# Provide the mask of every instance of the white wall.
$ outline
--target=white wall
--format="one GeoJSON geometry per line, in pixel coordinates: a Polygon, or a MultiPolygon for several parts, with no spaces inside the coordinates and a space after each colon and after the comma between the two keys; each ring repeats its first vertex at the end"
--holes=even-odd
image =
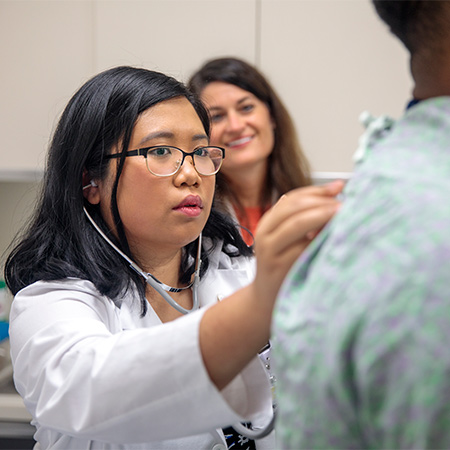
{"type": "Polygon", "coordinates": [[[368,108],[374,114],[388,113],[396,117],[401,114],[412,88],[406,51],[387,31],[375,14],[369,0],[0,0],[0,56],[3,64],[0,73],[0,209],[14,215],[7,224],[0,222],[0,254],[16,228],[30,213],[29,199],[36,184],[16,184],[36,179],[43,170],[46,148],[58,115],[75,90],[88,78],[99,71],[120,64],[136,65],[165,72],[185,81],[205,59],[221,56],[237,56],[257,65],[273,83],[293,115],[304,149],[315,172],[351,172],[351,158],[362,130],[358,122],[359,113],[368,108]]]}
{"type": "Polygon", "coordinates": [[[352,157],[363,129],[358,120],[360,113],[366,109],[377,115],[385,113],[398,117],[402,113],[411,92],[412,83],[408,70],[408,59],[406,50],[390,33],[375,13],[369,0],[262,0],[261,60],[260,66],[277,88],[294,117],[304,149],[315,171],[352,171],[352,157]]]}

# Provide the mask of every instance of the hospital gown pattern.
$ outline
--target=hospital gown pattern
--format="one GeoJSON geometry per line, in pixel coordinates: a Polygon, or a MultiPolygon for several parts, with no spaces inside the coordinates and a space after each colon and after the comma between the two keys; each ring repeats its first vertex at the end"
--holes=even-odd
{"type": "Polygon", "coordinates": [[[364,135],[354,174],[344,190],[345,200],[337,216],[323,231],[293,267],[280,292],[273,323],[275,371],[277,375],[277,397],[280,404],[277,437],[281,449],[349,449],[450,448],[450,97],[442,97],[423,101],[407,110],[402,118],[364,135]]]}

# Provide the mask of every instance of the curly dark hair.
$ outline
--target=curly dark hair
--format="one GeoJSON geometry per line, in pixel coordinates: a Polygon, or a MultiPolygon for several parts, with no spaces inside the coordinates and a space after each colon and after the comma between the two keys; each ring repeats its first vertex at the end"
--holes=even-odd
{"type": "Polygon", "coordinates": [[[443,14],[444,9],[450,6],[449,2],[445,0],[372,0],[375,8],[379,16],[389,27],[392,33],[399,38],[410,52],[412,54],[420,50],[423,46],[439,48],[442,37],[449,34],[450,25],[448,22],[448,14],[443,14]]]}

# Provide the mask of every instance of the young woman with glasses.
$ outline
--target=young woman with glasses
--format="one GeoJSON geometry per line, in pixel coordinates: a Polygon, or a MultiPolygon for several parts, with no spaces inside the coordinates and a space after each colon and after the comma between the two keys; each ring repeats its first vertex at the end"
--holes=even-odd
{"type": "MultiPolygon", "coordinates": [[[[6,260],[5,279],[14,296],[10,320],[10,335],[15,384],[33,418],[40,449],[218,449],[227,446],[223,428],[244,420],[261,427],[272,415],[271,393],[267,374],[257,354],[269,338],[271,312],[281,281],[295,259],[309,243],[308,234],[324,225],[339,207],[334,197],[342,185],[308,188],[288,194],[263,220],[256,237],[257,262],[254,266],[250,250],[242,241],[232,222],[213,207],[215,176],[224,158],[224,149],[210,145],[208,114],[201,104],[181,83],[160,73],[129,67],[117,67],[93,77],[73,96],[61,117],[50,146],[42,193],[31,223],[6,260]]],[[[273,434],[256,443],[256,448],[274,448],[273,434]]]]}
{"type": "Polygon", "coordinates": [[[244,61],[234,58],[219,58],[207,62],[190,78],[189,87],[198,94],[207,107],[211,116],[211,143],[225,148],[227,157],[217,178],[217,207],[235,217],[242,227],[242,235],[247,244],[253,244],[256,227],[264,212],[272,206],[280,196],[291,190],[311,183],[309,165],[300,146],[292,119],[276,92],[264,76],[254,67],[244,61]]]}

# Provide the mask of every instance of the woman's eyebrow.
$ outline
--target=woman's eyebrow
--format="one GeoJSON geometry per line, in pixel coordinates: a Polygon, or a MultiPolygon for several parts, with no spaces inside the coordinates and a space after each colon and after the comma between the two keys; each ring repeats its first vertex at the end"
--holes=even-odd
{"type": "MultiPolygon", "coordinates": [[[[213,111],[220,111],[224,109],[222,106],[216,105],[212,105],[207,107],[210,112],[213,111]]],[[[252,99],[252,97],[248,95],[245,96],[236,101],[236,104],[239,105],[247,101],[252,99]]]]}
{"type": "Polygon", "coordinates": [[[253,98],[250,96],[246,96],[242,97],[242,98],[238,100],[237,104],[241,104],[245,102],[246,101],[250,100],[253,98]]]}
{"type": "Polygon", "coordinates": [[[174,133],[169,131],[158,131],[149,134],[142,139],[139,143],[139,145],[142,145],[148,141],[159,138],[167,138],[169,139],[174,137],[174,133]]]}
{"type": "MultiPolygon", "coordinates": [[[[154,139],[162,138],[171,139],[175,138],[175,134],[173,132],[169,131],[158,131],[149,134],[142,139],[139,143],[138,145],[140,146],[145,144],[145,143],[154,139]]],[[[201,134],[195,134],[192,138],[192,142],[196,142],[200,141],[205,140],[209,142],[209,139],[207,135],[203,133],[199,133],[201,134]]]]}
{"type": "Polygon", "coordinates": [[[205,140],[209,142],[209,139],[207,135],[205,134],[197,134],[193,136],[192,141],[195,142],[203,140],[205,140]]]}

